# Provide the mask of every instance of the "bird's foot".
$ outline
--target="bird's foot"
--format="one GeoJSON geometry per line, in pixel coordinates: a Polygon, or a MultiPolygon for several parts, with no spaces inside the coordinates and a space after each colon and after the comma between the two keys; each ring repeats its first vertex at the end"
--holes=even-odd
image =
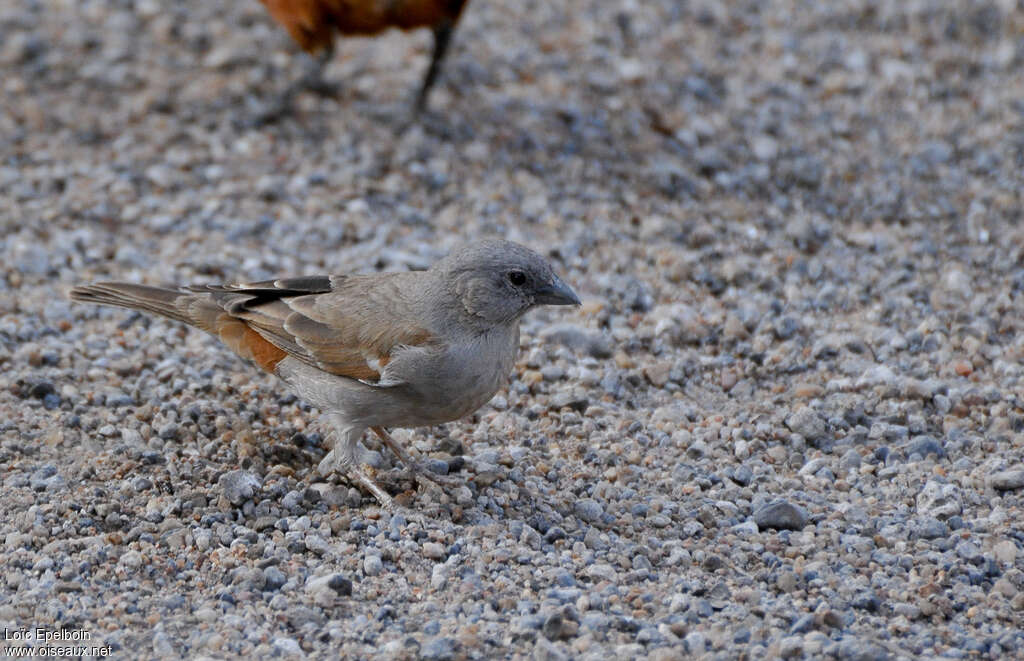
{"type": "Polygon", "coordinates": [[[453,488],[465,485],[465,480],[453,475],[439,473],[433,470],[428,463],[424,461],[407,464],[407,468],[405,472],[413,479],[425,486],[430,485],[453,488]]]}
{"type": "Polygon", "coordinates": [[[323,98],[336,99],[341,96],[343,88],[340,84],[327,81],[318,76],[313,78],[303,81],[301,90],[307,91],[323,98]]]}
{"type": "Polygon", "coordinates": [[[336,83],[326,81],[317,71],[316,73],[308,73],[285,89],[278,97],[257,111],[252,121],[255,126],[262,126],[278,122],[295,113],[295,100],[303,92],[309,92],[323,98],[337,99],[341,96],[342,86],[336,83]]]}
{"type": "Polygon", "coordinates": [[[423,132],[443,140],[449,141],[453,139],[456,134],[449,118],[442,114],[429,109],[414,105],[408,110],[404,111],[404,116],[400,117],[395,126],[395,134],[400,137],[417,125],[421,128],[423,132]]]}
{"type": "Polygon", "coordinates": [[[332,449],[319,464],[318,471],[325,476],[335,472],[345,476],[359,484],[372,494],[384,509],[390,511],[395,511],[395,504],[393,498],[380,487],[377,483],[362,467],[351,461],[345,460],[332,449]]]}
{"type": "Polygon", "coordinates": [[[439,473],[431,469],[428,462],[415,460],[383,427],[371,427],[372,430],[382,441],[399,459],[406,468],[403,473],[423,486],[436,486],[455,487],[463,485],[464,481],[454,476],[439,473]]]}
{"type": "Polygon", "coordinates": [[[277,98],[257,108],[250,121],[251,127],[259,128],[280,122],[286,117],[293,114],[294,108],[293,102],[294,92],[289,89],[277,98]]]}

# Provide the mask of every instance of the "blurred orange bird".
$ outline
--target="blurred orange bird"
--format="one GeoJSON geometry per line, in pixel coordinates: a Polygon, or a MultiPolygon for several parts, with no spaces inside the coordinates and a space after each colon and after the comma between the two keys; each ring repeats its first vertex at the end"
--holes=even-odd
{"type": "Polygon", "coordinates": [[[437,76],[456,24],[468,0],[261,0],[274,20],[284,27],[303,50],[316,58],[316,66],[295,87],[286,91],[285,106],[298,88],[305,87],[322,93],[326,87],[320,79],[320,70],[333,53],[335,31],[344,35],[374,35],[393,27],[405,30],[428,27],[434,32],[434,47],[430,63],[419,90],[415,104],[416,112],[424,108],[431,88],[437,76]]]}

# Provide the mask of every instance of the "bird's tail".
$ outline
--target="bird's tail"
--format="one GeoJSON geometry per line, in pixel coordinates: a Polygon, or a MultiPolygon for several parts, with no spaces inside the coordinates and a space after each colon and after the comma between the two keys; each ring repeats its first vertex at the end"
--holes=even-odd
{"type": "Polygon", "coordinates": [[[70,291],[70,298],[77,301],[116,306],[144,311],[162,316],[207,330],[207,318],[215,311],[206,307],[215,307],[201,296],[171,288],[155,287],[123,282],[105,282],[75,287],[70,291]]]}

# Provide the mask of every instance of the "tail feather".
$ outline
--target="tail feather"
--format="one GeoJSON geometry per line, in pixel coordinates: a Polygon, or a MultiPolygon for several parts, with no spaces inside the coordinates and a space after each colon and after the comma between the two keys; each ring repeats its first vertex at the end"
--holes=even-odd
{"type": "Polygon", "coordinates": [[[69,293],[72,300],[123,307],[149,312],[191,325],[201,322],[192,311],[194,300],[196,295],[169,288],[163,288],[120,282],[106,282],[74,287],[69,293]]]}

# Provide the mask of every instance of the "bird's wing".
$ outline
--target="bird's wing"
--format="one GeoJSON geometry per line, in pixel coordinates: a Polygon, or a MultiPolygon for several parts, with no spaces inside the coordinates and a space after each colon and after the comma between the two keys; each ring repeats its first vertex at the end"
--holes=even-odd
{"type": "Polygon", "coordinates": [[[269,370],[287,354],[327,372],[359,380],[372,385],[397,385],[380,380],[382,373],[396,352],[406,347],[428,347],[441,345],[437,337],[404,314],[404,297],[394,278],[375,276],[371,279],[359,276],[310,276],[236,285],[196,287],[192,290],[207,293],[228,317],[217,332],[229,345],[243,343],[248,353],[255,355],[259,338],[272,345],[261,349],[263,355],[272,354],[271,360],[254,359],[269,370]],[[238,337],[234,343],[226,339],[226,333],[238,337]]]}

